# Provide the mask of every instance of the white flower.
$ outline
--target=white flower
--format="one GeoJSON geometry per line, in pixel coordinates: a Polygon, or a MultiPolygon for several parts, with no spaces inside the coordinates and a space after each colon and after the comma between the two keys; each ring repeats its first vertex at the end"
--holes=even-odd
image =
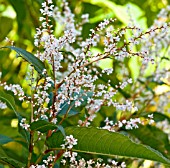
{"type": "Polygon", "coordinates": [[[55,124],[57,123],[57,118],[53,118],[51,122],[55,124]]]}
{"type": "Polygon", "coordinates": [[[121,168],[125,168],[126,166],[125,162],[122,162],[121,164],[121,168]]]}
{"type": "Polygon", "coordinates": [[[112,160],[112,164],[116,166],[116,165],[119,163],[114,160],[112,160]]]}
{"type": "Polygon", "coordinates": [[[26,130],[28,130],[30,126],[29,124],[24,123],[20,123],[20,126],[26,130]]]}
{"type": "Polygon", "coordinates": [[[148,117],[149,118],[153,119],[153,114],[149,114],[148,117]]]}
{"type": "Polygon", "coordinates": [[[75,139],[71,134],[70,136],[66,136],[65,141],[64,139],[65,142],[66,143],[61,145],[64,150],[64,148],[71,149],[72,149],[74,145],[78,144],[77,143],[77,139],[75,139]]]}
{"type": "Polygon", "coordinates": [[[53,3],[52,0],[48,0],[48,4],[49,4],[53,3]]]}
{"type": "Polygon", "coordinates": [[[64,159],[62,159],[61,162],[64,166],[66,164],[66,160],[64,159]]]}
{"type": "Polygon", "coordinates": [[[67,151],[62,155],[67,158],[67,157],[71,157],[70,151],[67,151]]]}
{"type": "Polygon", "coordinates": [[[79,101],[75,101],[75,107],[77,107],[81,105],[81,102],[79,101]]]}
{"type": "Polygon", "coordinates": [[[8,107],[7,106],[6,103],[2,102],[1,101],[0,99],[0,109],[4,109],[8,107]]]}
{"type": "Polygon", "coordinates": [[[36,168],[36,166],[32,165],[28,168],[36,168]]]}

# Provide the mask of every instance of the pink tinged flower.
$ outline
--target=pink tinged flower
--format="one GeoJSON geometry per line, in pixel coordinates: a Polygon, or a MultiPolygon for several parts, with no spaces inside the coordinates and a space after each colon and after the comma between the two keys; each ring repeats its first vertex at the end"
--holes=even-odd
{"type": "Polygon", "coordinates": [[[49,163],[51,161],[52,162],[55,157],[54,158],[51,154],[50,157],[49,155],[47,159],[49,163]]]}
{"type": "Polygon", "coordinates": [[[75,101],[75,107],[77,107],[81,105],[81,102],[79,101],[75,101]]]}
{"type": "Polygon", "coordinates": [[[85,126],[88,127],[90,124],[90,122],[86,122],[85,126]]]}
{"type": "Polygon", "coordinates": [[[66,136],[65,142],[66,140],[65,144],[67,145],[68,144],[70,146],[77,145],[77,139],[74,138],[73,135],[69,135],[71,136],[66,136]]]}
{"type": "Polygon", "coordinates": [[[79,160],[79,165],[80,167],[84,167],[86,164],[86,160],[85,162],[84,158],[83,158],[79,160]]]}
{"type": "Polygon", "coordinates": [[[101,164],[102,163],[97,162],[96,164],[96,168],[100,168],[101,164]]]}
{"type": "Polygon", "coordinates": [[[30,126],[29,124],[24,123],[20,123],[20,126],[26,130],[28,130],[30,126]]]}
{"type": "Polygon", "coordinates": [[[122,120],[122,123],[125,124],[126,124],[127,121],[126,120],[122,120]]]}
{"type": "Polygon", "coordinates": [[[103,121],[107,123],[109,122],[109,121],[108,117],[107,116],[105,120],[103,121]]]}
{"type": "Polygon", "coordinates": [[[128,83],[132,84],[130,83],[132,83],[132,79],[130,79],[132,78],[128,79],[128,83]]]}
{"type": "Polygon", "coordinates": [[[76,159],[75,157],[71,157],[70,160],[71,163],[73,163],[77,160],[76,159]]]}

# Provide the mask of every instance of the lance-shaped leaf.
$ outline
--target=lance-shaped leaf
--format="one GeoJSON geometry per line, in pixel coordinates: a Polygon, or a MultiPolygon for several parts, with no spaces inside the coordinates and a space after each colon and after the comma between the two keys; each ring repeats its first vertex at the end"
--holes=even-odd
{"type": "Polygon", "coordinates": [[[7,155],[4,150],[2,146],[0,144],[0,157],[7,157],[7,155]]]}
{"type": "Polygon", "coordinates": [[[9,157],[8,156],[5,152],[5,151],[1,145],[0,148],[0,163],[5,164],[12,168],[20,168],[26,166],[24,164],[16,160],[9,157]]]}
{"type": "MultiPolygon", "coordinates": [[[[148,146],[145,146],[141,144],[138,144],[130,140],[128,137],[121,134],[120,133],[110,132],[109,131],[95,128],[77,127],[67,127],[69,128],[65,128],[66,135],[73,135],[74,138],[78,139],[78,145],[74,146],[72,150],[77,152],[81,152],[95,154],[111,156],[117,155],[120,156],[139,158],[161,162],[170,165],[170,161],[166,158],[159,152],[155,150],[148,146]]],[[[56,133],[53,133],[51,137],[49,137],[47,141],[47,145],[51,148],[56,149],[61,149],[61,144],[63,144],[64,143],[63,138],[64,138],[60,132],[56,133]]]]}
{"type": "Polygon", "coordinates": [[[170,144],[168,139],[168,135],[161,130],[155,127],[151,126],[141,126],[137,129],[129,130],[128,132],[140,140],[142,144],[148,145],[153,148],[160,151],[162,153],[167,157],[170,158],[170,144]]]}
{"type": "Polygon", "coordinates": [[[74,92],[73,96],[78,96],[80,100],[79,101],[81,102],[81,106],[77,107],[75,107],[75,101],[76,100],[72,101],[69,105],[66,100],[61,106],[61,109],[58,114],[60,116],[62,116],[66,114],[67,112],[68,114],[67,116],[69,117],[79,114],[83,107],[85,107],[87,104],[88,98],[91,98],[93,96],[93,92],[85,92],[84,90],[80,90],[80,93],[79,94],[75,93],[74,92]]]}
{"type": "Polygon", "coordinates": [[[14,111],[18,119],[19,116],[19,112],[18,114],[15,108],[15,103],[14,98],[10,95],[1,90],[0,91],[0,99],[4,102],[6,102],[8,107],[14,111]]]}
{"type": "Polygon", "coordinates": [[[7,46],[2,48],[8,48],[14,50],[27,61],[32,64],[37,72],[42,75],[43,70],[45,69],[45,65],[44,64],[41,60],[36,57],[31,53],[23,49],[17,47],[11,46],[7,46]]]}
{"type": "Polygon", "coordinates": [[[60,117],[64,116],[68,111],[68,115],[67,116],[69,117],[79,114],[78,110],[73,106],[69,111],[70,106],[72,106],[72,104],[75,105],[73,104],[75,103],[69,104],[71,105],[67,104],[67,101],[61,108],[61,109],[58,114],[60,117]]]}
{"type": "Polygon", "coordinates": [[[0,134],[0,145],[2,145],[13,141],[13,139],[7,136],[3,135],[0,134]]]}
{"type": "Polygon", "coordinates": [[[0,157],[0,163],[8,165],[10,168],[20,168],[25,167],[25,164],[22,163],[14,159],[7,157],[0,157]]]}
{"type": "Polygon", "coordinates": [[[148,118],[149,113],[150,114],[153,114],[153,117],[155,122],[159,122],[165,120],[167,120],[170,124],[170,117],[169,116],[162,113],[158,111],[152,112],[146,112],[148,111],[140,113],[140,116],[148,118]]]}
{"type": "Polygon", "coordinates": [[[31,123],[30,127],[32,131],[38,131],[42,133],[44,133],[48,131],[48,130],[52,130],[56,129],[60,130],[63,135],[65,136],[65,133],[64,128],[60,125],[56,125],[47,121],[43,120],[37,120],[39,121],[35,121],[31,123]]]}
{"type": "MultiPolygon", "coordinates": [[[[15,106],[15,102],[14,98],[10,95],[0,90],[0,100],[4,101],[6,102],[8,107],[14,111],[18,119],[19,123],[20,123],[20,122],[22,119],[22,118],[18,112],[16,110],[15,106]]],[[[19,132],[25,139],[27,143],[28,145],[29,143],[29,133],[24,129],[20,126],[20,124],[18,126],[19,132]]]]}

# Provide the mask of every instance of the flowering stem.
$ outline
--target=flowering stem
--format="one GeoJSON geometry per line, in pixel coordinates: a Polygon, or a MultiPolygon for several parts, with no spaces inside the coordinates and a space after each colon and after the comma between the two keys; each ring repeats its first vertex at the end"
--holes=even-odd
{"type": "Polygon", "coordinates": [[[75,105],[73,104],[74,105],[70,105],[70,106],[62,119],[59,124],[60,125],[61,125],[63,121],[64,121],[72,107],[75,105]]]}
{"type": "Polygon", "coordinates": [[[65,151],[63,150],[61,150],[57,153],[59,154],[56,154],[53,162],[51,166],[54,167],[55,162],[62,156],[65,151]]]}
{"type": "Polygon", "coordinates": [[[35,164],[37,164],[41,162],[44,155],[44,153],[41,153],[37,160],[36,160],[35,164]]]}
{"type": "Polygon", "coordinates": [[[30,133],[30,140],[29,151],[28,160],[27,167],[29,168],[31,164],[31,161],[33,149],[33,136],[34,132],[32,130],[30,133]]]}

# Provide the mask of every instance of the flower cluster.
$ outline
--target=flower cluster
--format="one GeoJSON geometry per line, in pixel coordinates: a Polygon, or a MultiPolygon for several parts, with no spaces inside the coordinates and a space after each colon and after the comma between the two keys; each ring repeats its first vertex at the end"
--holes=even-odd
{"type": "MultiPolygon", "coordinates": [[[[97,161],[91,159],[86,161],[84,158],[83,158],[79,159],[79,160],[74,163],[76,164],[70,164],[70,168],[94,168],[92,167],[97,168],[125,168],[126,166],[125,162],[119,163],[114,160],[109,160],[108,163],[103,163],[103,159],[99,158],[98,157],[97,161]]],[[[64,160],[60,161],[65,165],[66,161],[64,160]]]]}
{"type": "Polygon", "coordinates": [[[43,50],[37,52],[36,56],[40,58],[42,61],[47,60],[53,69],[54,80],[46,78],[46,83],[44,82],[40,89],[38,85],[36,87],[37,91],[34,95],[35,106],[39,106],[42,108],[35,110],[35,114],[41,114],[41,119],[48,119],[50,116],[50,121],[57,122],[56,117],[61,110],[64,104],[72,105],[74,103],[75,108],[83,105],[83,97],[89,93],[92,93],[87,102],[86,108],[88,111],[88,115],[86,116],[84,121],[79,120],[79,125],[84,126],[88,126],[96,116],[96,112],[100,110],[103,105],[112,106],[119,110],[137,111],[137,107],[134,107],[133,102],[126,100],[126,104],[118,103],[113,98],[117,92],[117,88],[123,89],[130,83],[132,83],[132,79],[127,79],[127,81],[121,82],[116,86],[116,90],[110,87],[109,80],[107,85],[97,84],[94,83],[105,74],[109,75],[113,73],[113,69],[106,68],[99,73],[96,67],[98,62],[106,58],[112,57],[116,59],[123,59],[130,56],[138,56],[145,58],[149,51],[144,49],[138,52],[133,52],[133,48],[149,36],[158,32],[167,32],[167,25],[162,25],[156,28],[152,27],[146,32],[135,26],[129,26],[119,29],[114,28],[112,24],[117,20],[113,19],[107,19],[100,23],[95,29],[91,29],[90,37],[83,41],[79,37],[81,34],[81,26],[88,21],[88,15],[86,14],[82,16],[82,21],[79,25],[75,22],[74,15],[71,11],[66,1],[62,2],[60,7],[55,7],[52,5],[52,1],[47,1],[42,4],[42,9],[40,10],[43,16],[39,19],[42,21],[42,26],[38,28],[35,37],[35,44],[38,48],[42,48],[43,50]],[[52,25],[50,25],[51,18],[53,18],[63,27],[63,36],[57,38],[52,34],[53,32],[52,25]],[[53,96],[53,106],[44,107],[43,103],[49,104],[50,100],[46,89],[42,90],[41,88],[50,87],[52,82],[56,88],[56,92],[53,96]],[[95,55],[91,52],[91,48],[96,46],[101,40],[104,37],[103,43],[104,47],[103,53],[99,53],[95,55]],[[132,37],[125,41],[120,46],[120,39],[124,37],[127,31],[132,31],[132,37]],[[62,68],[63,70],[63,61],[68,64],[63,73],[62,68]],[[75,39],[79,48],[75,48],[72,44],[75,43],[75,39]],[[64,53],[69,54],[66,58],[64,53]],[[46,115],[46,113],[50,113],[50,115],[46,115]]]}
{"type": "Polygon", "coordinates": [[[141,124],[144,124],[146,122],[151,125],[152,124],[154,123],[153,116],[153,114],[149,114],[147,119],[143,120],[140,118],[130,118],[130,120],[126,120],[124,119],[121,121],[117,121],[119,122],[115,123],[112,121],[110,121],[108,117],[106,118],[104,122],[105,122],[105,126],[103,127],[101,127],[101,129],[105,129],[113,132],[117,131],[123,127],[127,130],[135,129],[139,128],[140,123],[141,124]]]}
{"type": "Polygon", "coordinates": [[[170,37],[169,24],[168,24],[164,21],[168,21],[170,10],[170,6],[167,6],[167,7],[161,10],[157,17],[157,19],[155,19],[154,24],[150,27],[149,31],[150,31],[148,38],[143,41],[142,50],[146,50],[147,49],[150,58],[147,57],[147,58],[143,60],[145,61],[146,63],[148,59],[152,59],[156,62],[160,61],[160,57],[165,56],[160,53],[160,52],[163,48],[167,49],[170,42],[170,37]],[[151,31],[156,27],[162,27],[162,31],[156,30],[158,31],[151,31]]]}
{"type": "Polygon", "coordinates": [[[77,139],[74,138],[73,135],[69,135],[71,136],[66,136],[65,140],[64,138],[65,143],[63,145],[62,143],[62,148],[65,149],[65,148],[70,149],[72,149],[74,145],[77,145],[77,139]]]}
{"type": "Polygon", "coordinates": [[[26,118],[22,118],[22,119],[19,124],[20,124],[20,125],[23,129],[28,130],[30,127],[30,125],[26,123],[26,118]]]}
{"type": "MultiPolygon", "coordinates": [[[[74,138],[73,135],[69,135],[71,136],[66,136],[64,140],[66,142],[60,146],[62,146],[63,147],[61,148],[66,150],[63,155],[65,158],[69,158],[70,159],[70,163],[74,164],[76,160],[77,152],[72,152],[71,150],[75,144],[76,146],[77,144],[77,139],[74,138]]],[[[66,161],[65,159],[62,159],[61,163],[65,165],[66,161]]]]}
{"type": "Polygon", "coordinates": [[[77,160],[78,154],[77,152],[73,152],[72,149],[74,145],[77,145],[77,139],[75,139],[71,134],[70,136],[66,136],[65,140],[64,138],[65,143],[61,145],[63,150],[64,148],[65,150],[65,151],[63,155],[64,158],[61,161],[61,162],[64,166],[69,158],[69,167],[72,168],[90,168],[94,167],[99,168],[99,167],[108,168],[125,168],[126,166],[125,162],[119,163],[120,166],[118,166],[118,162],[114,161],[116,160],[111,160],[111,159],[107,162],[110,162],[107,164],[102,161],[104,160],[99,158],[96,160],[92,160],[94,159],[87,160],[87,161],[83,158],[77,160]]]}
{"type": "Polygon", "coordinates": [[[54,161],[55,157],[54,155],[53,157],[51,153],[47,158],[48,159],[44,159],[43,162],[45,164],[40,165],[36,164],[37,165],[32,165],[28,168],[44,168],[51,167],[51,163],[54,161]]]}
{"type": "Polygon", "coordinates": [[[17,84],[9,84],[9,85],[5,83],[7,82],[1,83],[1,80],[0,82],[0,88],[1,86],[5,89],[3,90],[12,91],[13,93],[13,94],[18,96],[20,101],[24,99],[25,97],[24,91],[23,90],[21,86],[17,84]]]}

